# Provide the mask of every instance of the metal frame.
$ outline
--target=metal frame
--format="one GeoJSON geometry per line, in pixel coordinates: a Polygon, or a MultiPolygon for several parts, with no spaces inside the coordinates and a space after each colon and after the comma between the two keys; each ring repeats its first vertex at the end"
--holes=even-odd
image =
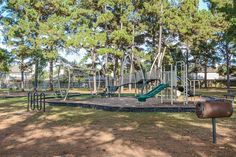
{"type": "Polygon", "coordinates": [[[28,92],[28,100],[27,111],[31,111],[29,110],[35,111],[33,110],[41,111],[45,112],[45,106],[46,102],[45,100],[46,96],[45,98],[45,93],[41,92],[43,93],[33,92],[28,92]]]}

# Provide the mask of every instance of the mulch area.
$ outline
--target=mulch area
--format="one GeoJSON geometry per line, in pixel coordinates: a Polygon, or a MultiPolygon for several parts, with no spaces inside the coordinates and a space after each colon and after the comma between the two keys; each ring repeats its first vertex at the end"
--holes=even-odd
{"type": "MultiPolygon", "coordinates": [[[[66,100],[65,102],[68,103],[74,103],[78,102],[79,103],[92,104],[109,106],[116,107],[166,107],[164,106],[179,107],[181,106],[186,107],[191,107],[195,106],[195,103],[200,100],[199,99],[195,101],[193,101],[193,99],[188,102],[188,104],[184,104],[184,102],[182,101],[174,101],[173,106],[170,101],[163,101],[163,103],[162,104],[160,98],[151,98],[146,100],[148,101],[144,102],[139,102],[136,98],[130,97],[112,97],[110,98],[92,98],[85,100],[80,100],[79,98],[66,100]]],[[[51,99],[47,101],[50,102],[64,102],[64,100],[60,99],[51,99]]]]}

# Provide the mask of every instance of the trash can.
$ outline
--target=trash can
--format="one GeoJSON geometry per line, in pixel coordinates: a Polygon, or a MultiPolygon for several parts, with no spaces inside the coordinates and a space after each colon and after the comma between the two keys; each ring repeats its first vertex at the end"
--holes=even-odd
{"type": "Polygon", "coordinates": [[[210,100],[203,102],[198,102],[196,105],[196,114],[198,117],[199,118],[213,118],[230,117],[233,113],[233,108],[232,101],[223,99],[218,99],[220,100],[210,100]]]}

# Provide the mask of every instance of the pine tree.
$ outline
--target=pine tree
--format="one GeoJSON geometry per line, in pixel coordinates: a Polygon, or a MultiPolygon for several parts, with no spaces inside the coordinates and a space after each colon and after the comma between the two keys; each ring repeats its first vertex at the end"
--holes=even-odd
{"type": "Polygon", "coordinates": [[[236,43],[235,41],[236,37],[236,5],[234,0],[227,0],[223,1],[219,0],[206,0],[209,4],[209,8],[212,12],[214,14],[223,18],[224,28],[226,28],[221,32],[219,34],[219,38],[222,40],[220,41],[221,53],[224,55],[222,56],[226,56],[224,60],[225,60],[227,69],[227,89],[231,88],[230,87],[230,79],[229,77],[230,73],[231,59],[235,54],[235,53],[231,48],[232,46],[233,48],[236,43]]]}
{"type": "Polygon", "coordinates": [[[11,53],[4,49],[0,48],[0,74],[1,72],[5,72],[9,71],[9,70],[10,62],[11,64],[13,58],[12,57],[11,53]]]}

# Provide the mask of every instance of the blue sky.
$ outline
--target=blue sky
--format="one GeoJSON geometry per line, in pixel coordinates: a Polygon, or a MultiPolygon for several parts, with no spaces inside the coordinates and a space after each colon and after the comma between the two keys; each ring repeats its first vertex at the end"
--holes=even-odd
{"type": "Polygon", "coordinates": [[[204,0],[200,0],[199,7],[199,9],[208,9],[207,4],[204,2],[202,1],[204,0]]]}

